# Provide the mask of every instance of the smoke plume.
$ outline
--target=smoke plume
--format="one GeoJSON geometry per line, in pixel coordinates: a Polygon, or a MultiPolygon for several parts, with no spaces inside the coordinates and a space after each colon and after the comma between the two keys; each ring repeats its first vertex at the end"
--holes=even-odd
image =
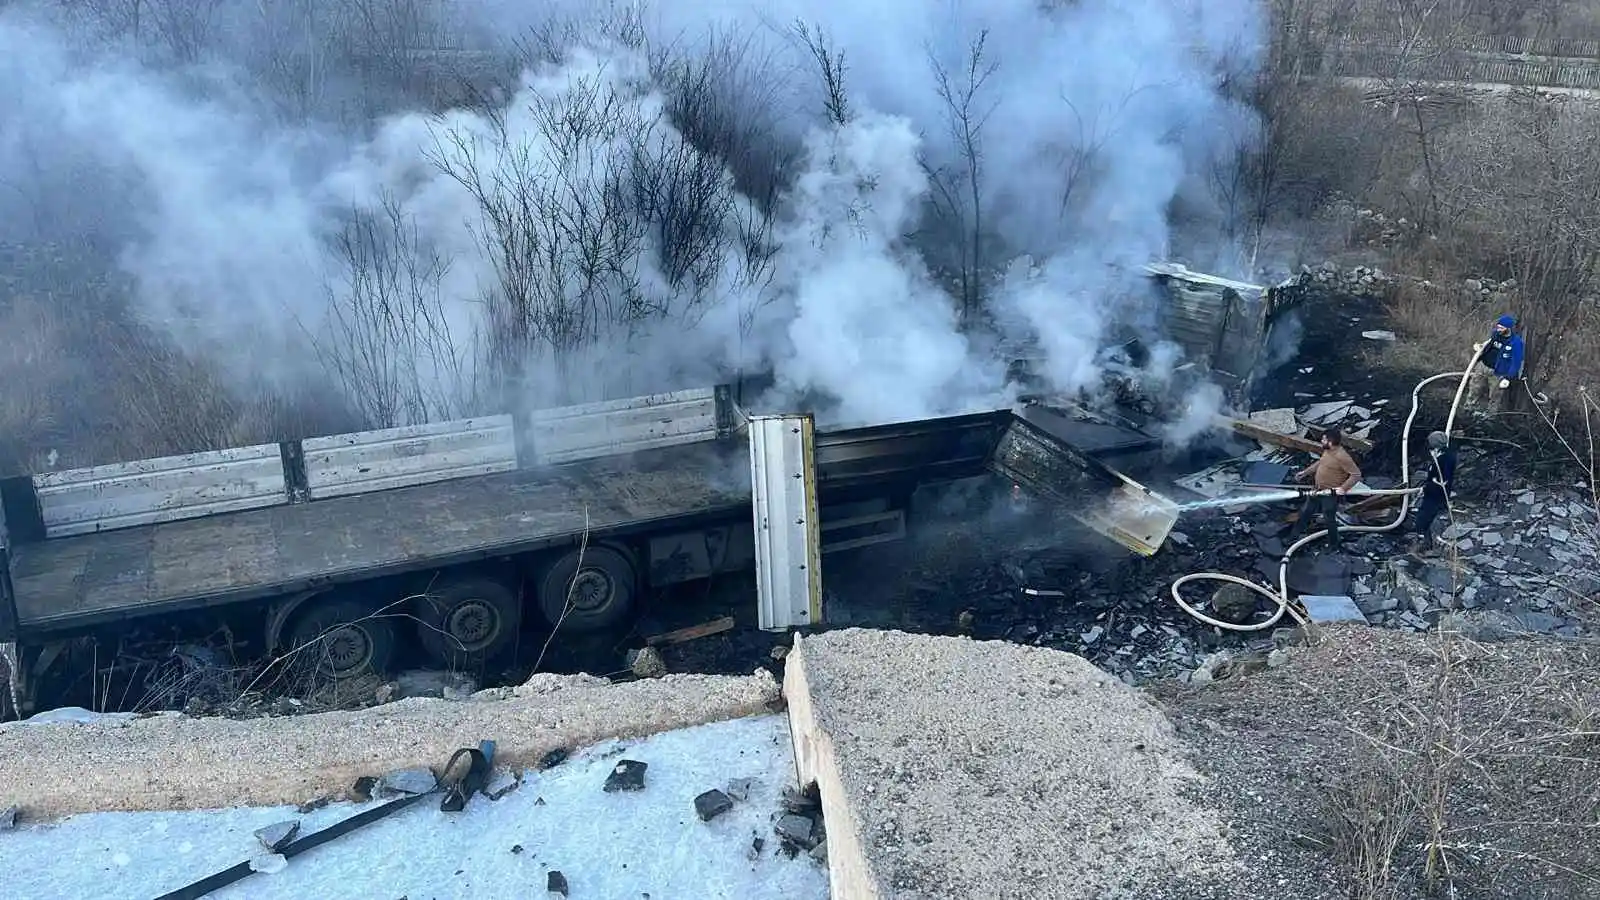
{"type": "MultiPolygon", "coordinates": [[[[1209,255],[1225,229],[1206,185],[1252,127],[1252,111],[1223,95],[1217,73],[1255,65],[1265,15],[1255,0],[1013,0],[640,3],[606,7],[473,1],[418,9],[406,38],[308,6],[303,19],[219,0],[202,28],[150,34],[36,5],[0,13],[0,243],[92,240],[133,287],[133,312],[189,354],[213,362],[235,388],[312,384],[337,393],[376,425],[707,384],[737,372],[770,372],[776,384],[762,405],[812,404],[839,421],[882,422],[996,405],[1008,397],[1001,344],[1039,347],[1053,389],[1094,389],[1114,331],[1157,327],[1138,267],[1183,247],[1209,255]],[[520,75],[502,89],[420,97],[402,78],[371,84],[371,60],[513,59],[507,36],[519,37],[520,75]],[[336,53],[388,41],[339,66],[336,53]],[[819,58],[843,79],[832,95],[819,58]]],[[[1179,363],[1161,352],[1156,377],[1179,363]]]]}

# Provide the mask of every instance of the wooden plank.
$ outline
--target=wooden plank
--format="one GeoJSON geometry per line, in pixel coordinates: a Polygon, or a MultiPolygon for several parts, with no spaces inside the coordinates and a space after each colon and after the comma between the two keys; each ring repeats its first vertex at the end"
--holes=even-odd
{"type": "Polygon", "coordinates": [[[708,622],[646,637],[646,643],[650,646],[660,646],[677,644],[732,630],[735,626],[735,619],[731,616],[726,616],[708,622]]]}
{"type": "MultiPolygon", "coordinates": [[[[1319,442],[1292,435],[1281,434],[1248,421],[1220,415],[1214,419],[1219,427],[1230,429],[1250,439],[1285,449],[1316,455],[1321,455],[1322,449],[1319,442]]],[[[1357,452],[1369,452],[1373,447],[1369,441],[1347,435],[1345,441],[1348,448],[1357,452]]]]}
{"type": "Polygon", "coordinates": [[[1219,415],[1215,420],[1219,427],[1227,428],[1248,438],[1285,449],[1314,454],[1321,454],[1320,444],[1297,436],[1282,434],[1247,421],[1219,415]]]}

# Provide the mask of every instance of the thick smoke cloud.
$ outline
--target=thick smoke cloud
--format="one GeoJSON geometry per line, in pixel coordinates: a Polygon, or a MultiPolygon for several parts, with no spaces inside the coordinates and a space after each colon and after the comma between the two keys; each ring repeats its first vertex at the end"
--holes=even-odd
{"type": "MultiPolygon", "coordinates": [[[[644,45],[595,26],[615,9],[473,0],[450,6],[456,35],[568,34],[555,60],[529,66],[516,90],[486,108],[389,112],[361,128],[318,114],[285,126],[282,98],[228,65],[242,24],[195,64],[151,63],[62,28],[59,18],[29,10],[0,12],[0,186],[0,240],[94,231],[135,285],[139,312],[188,349],[217,361],[237,382],[336,383],[373,419],[395,422],[708,383],[733,371],[771,370],[778,384],[764,404],[817,403],[840,421],[888,421],[1004,403],[1007,389],[995,342],[1039,346],[1049,381],[1063,391],[1094,386],[1114,334],[1156,326],[1137,268],[1172,251],[1174,209],[1202,222],[1218,213],[1206,189],[1212,170],[1251,128],[1251,112],[1219,94],[1217,71],[1254,65],[1264,13],[1253,0],[1013,0],[647,4],[635,7],[644,45]],[[763,94],[768,141],[795,159],[775,198],[759,195],[734,164],[697,147],[674,123],[660,47],[692,60],[738,34],[744,79],[721,94],[734,103],[763,94]],[[947,272],[976,209],[982,216],[980,251],[992,327],[966,327],[947,272]],[[804,20],[843,57],[852,119],[840,125],[823,117],[822,80],[792,23],[804,20]],[[963,133],[933,73],[941,68],[958,102],[971,71],[983,78],[968,107],[981,127],[975,191],[963,133]],[[697,226],[681,222],[684,197],[661,186],[687,173],[695,187],[697,226]]],[[[1159,346],[1147,376],[1160,381],[1178,361],[1159,346]]]]}

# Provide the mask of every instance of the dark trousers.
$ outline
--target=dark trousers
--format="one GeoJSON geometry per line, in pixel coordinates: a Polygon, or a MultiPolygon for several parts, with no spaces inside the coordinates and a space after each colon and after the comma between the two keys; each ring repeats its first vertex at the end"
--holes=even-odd
{"type": "Polygon", "coordinates": [[[1432,526],[1438,516],[1446,510],[1447,504],[1445,494],[1431,483],[1424,489],[1417,511],[1417,516],[1414,530],[1426,540],[1432,541],[1432,526]]]}
{"type": "Polygon", "coordinates": [[[1338,513],[1338,496],[1330,493],[1314,493],[1307,496],[1291,534],[1292,538],[1298,538],[1309,531],[1312,521],[1320,516],[1328,532],[1328,540],[1331,545],[1336,547],[1340,545],[1338,513]]]}

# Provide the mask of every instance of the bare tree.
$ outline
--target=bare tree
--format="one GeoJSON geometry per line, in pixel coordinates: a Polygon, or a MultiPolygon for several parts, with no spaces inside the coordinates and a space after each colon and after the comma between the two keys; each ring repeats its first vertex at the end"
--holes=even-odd
{"type": "Polygon", "coordinates": [[[986,55],[988,31],[984,30],[970,43],[959,72],[953,74],[933,53],[929,53],[936,91],[946,110],[946,123],[959,159],[939,166],[925,159],[923,164],[932,185],[934,209],[944,225],[945,237],[956,261],[960,292],[960,314],[964,324],[980,311],[983,291],[983,200],[984,130],[999,101],[985,97],[985,87],[999,66],[986,55]]]}
{"type": "Polygon", "coordinates": [[[847,67],[844,51],[835,48],[825,31],[818,27],[808,26],[804,21],[797,21],[793,26],[793,32],[813,59],[816,66],[816,73],[821,79],[823,91],[823,108],[828,122],[836,127],[842,127],[853,119],[846,88],[847,67]]]}
{"type": "Polygon", "coordinates": [[[1421,158],[1427,195],[1413,205],[1413,215],[1425,230],[1439,228],[1442,213],[1435,162],[1436,136],[1425,99],[1431,92],[1428,78],[1430,67],[1456,49],[1466,33],[1479,0],[1393,0],[1386,5],[1389,18],[1389,33],[1394,43],[1389,69],[1381,78],[1393,99],[1393,116],[1398,121],[1403,109],[1410,114],[1421,158]]]}
{"type": "MultiPolygon", "coordinates": [[[[475,230],[495,275],[485,294],[485,372],[510,389],[530,387],[563,402],[592,391],[595,372],[580,380],[575,365],[595,354],[612,360],[660,321],[691,329],[711,305],[758,290],[772,275],[768,212],[740,196],[732,175],[716,156],[701,152],[636,94],[638,87],[614,82],[603,72],[572,76],[557,96],[534,95],[517,115],[529,133],[516,133],[507,115],[486,109],[487,128],[453,129],[439,135],[431,157],[438,170],[462,186],[476,203],[475,230]],[[558,385],[526,385],[534,371],[551,373],[558,385]]],[[[699,81],[679,72],[676,110],[687,121],[712,102],[694,92],[699,81]]]]}
{"type": "Polygon", "coordinates": [[[1526,369],[1535,385],[1552,373],[1569,351],[1592,356],[1591,335],[1578,327],[1592,295],[1600,288],[1600,154],[1592,144],[1600,117],[1580,106],[1531,97],[1512,102],[1504,112],[1483,115],[1475,126],[1444,146],[1442,203],[1466,230],[1463,239],[1482,254],[1483,262],[1515,277],[1520,304],[1519,317],[1527,345],[1526,369]]]}
{"type": "Polygon", "coordinates": [[[452,323],[440,290],[450,263],[422,241],[407,215],[393,199],[386,197],[376,211],[355,213],[335,242],[345,272],[341,283],[330,288],[328,321],[323,331],[312,331],[312,341],[323,363],[361,414],[378,428],[455,418],[471,414],[480,409],[470,331],[464,323],[452,323]]]}

